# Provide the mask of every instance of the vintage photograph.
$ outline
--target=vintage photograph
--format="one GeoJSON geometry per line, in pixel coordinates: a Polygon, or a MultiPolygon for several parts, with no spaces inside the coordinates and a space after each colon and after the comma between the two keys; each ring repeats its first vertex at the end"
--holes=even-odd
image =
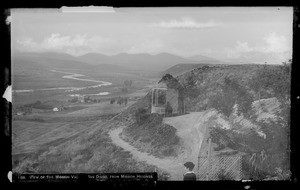
{"type": "Polygon", "coordinates": [[[271,180],[290,180],[292,175],[290,164],[290,103],[293,33],[293,7],[181,7],[127,8],[91,7],[63,7],[58,9],[18,8],[10,10],[11,36],[12,121],[12,172],[16,174],[137,173],[157,173],[158,181],[191,181],[248,180],[254,181],[271,180]]]}

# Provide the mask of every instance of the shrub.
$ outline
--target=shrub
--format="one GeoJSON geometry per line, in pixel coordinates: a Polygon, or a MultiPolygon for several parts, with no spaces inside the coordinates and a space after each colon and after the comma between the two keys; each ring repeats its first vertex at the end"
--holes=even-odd
{"type": "Polygon", "coordinates": [[[135,118],[137,123],[140,124],[146,120],[148,119],[149,115],[147,112],[147,110],[143,108],[138,108],[135,112],[135,118]]]}
{"type": "Polygon", "coordinates": [[[220,180],[234,180],[230,175],[226,174],[225,175],[225,171],[226,170],[222,169],[218,172],[217,176],[219,181],[220,180]]]}
{"type": "Polygon", "coordinates": [[[166,172],[158,170],[157,172],[158,174],[158,181],[168,181],[170,177],[170,174],[166,172]]]}
{"type": "Polygon", "coordinates": [[[174,149],[172,148],[168,148],[164,150],[163,150],[162,154],[165,156],[172,156],[174,153],[174,149]]]}
{"type": "Polygon", "coordinates": [[[266,94],[271,91],[271,93],[269,93],[269,96],[274,97],[274,96],[280,99],[289,99],[290,92],[291,78],[291,65],[292,61],[290,59],[286,64],[284,61],[283,65],[281,65],[274,67],[269,67],[266,65],[261,69],[256,72],[256,73],[249,82],[248,81],[250,87],[258,94],[259,99],[260,99],[262,95],[266,94]]]}
{"type": "Polygon", "coordinates": [[[110,104],[114,104],[115,103],[115,99],[113,97],[110,101],[110,104]]]}
{"type": "Polygon", "coordinates": [[[220,94],[220,93],[214,96],[209,99],[209,107],[215,108],[217,110],[226,116],[229,117],[232,112],[235,101],[235,99],[230,95],[232,94],[220,94]]]}
{"type": "Polygon", "coordinates": [[[203,77],[201,76],[200,75],[201,79],[199,79],[194,75],[189,75],[186,79],[184,86],[185,90],[185,96],[193,99],[199,96],[200,92],[200,91],[197,87],[197,80],[200,80],[201,83],[203,81],[203,77]]]}
{"type": "Polygon", "coordinates": [[[120,89],[122,90],[120,91],[124,92],[128,92],[128,89],[125,87],[124,87],[120,89]]]}
{"type": "Polygon", "coordinates": [[[251,107],[253,100],[252,96],[250,94],[245,87],[239,84],[236,79],[232,78],[226,76],[223,83],[220,86],[222,90],[212,97],[211,97],[209,101],[210,107],[212,107],[224,114],[225,116],[229,117],[233,110],[233,106],[238,103],[238,113],[243,113],[244,115],[248,113],[251,109],[251,107]]]}

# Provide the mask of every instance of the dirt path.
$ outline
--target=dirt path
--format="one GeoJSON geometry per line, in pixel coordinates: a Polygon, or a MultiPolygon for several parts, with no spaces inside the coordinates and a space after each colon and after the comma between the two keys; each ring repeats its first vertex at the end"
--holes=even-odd
{"type": "Polygon", "coordinates": [[[173,180],[180,181],[183,179],[183,175],[185,171],[183,163],[187,161],[192,161],[197,165],[197,158],[202,141],[204,132],[206,128],[205,123],[215,112],[197,112],[186,115],[175,117],[165,119],[164,122],[173,126],[177,129],[177,135],[184,141],[185,151],[180,155],[176,158],[169,158],[161,159],[147,153],[141,152],[136,148],[131,145],[127,142],[120,138],[120,134],[124,127],[117,128],[110,131],[109,135],[113,142],[118,146],[131,153],[136,160],[140,161],[144,161],[151,165],[154,165],[168,172],[171,176],[170,180],[175,181],[173,180]]]}
{"type": "Polygon", "coordinates": [[[187,152],[187,156],[185,156],[182,160],[183,162],[190,161],[191,161],[196,164],[198,161],[198,157],[200,148],[207,128],[207,124],[206,123],[210,117],[216,114],[216,112],[214,111],[205,111],[203,112],[193,112],[189,114],[176,117],[169,117],[164,119],[164,123],[165,123],[172,126],[177,129],[177,130],[176,134],[183,140],[184,144],[184,148],[187,152]]]}
{"type": "Polygon", "coordinates": [[[125,150],[131,152],[134,158],[140,161],[144,161],[151,165],[154,165],[162,169],[171,174],[171,180],[182,180],[182,176],[184,172],[183,168],[182,163],[176,162],[176,160],[172,159],[161,159],[144,152],[141,152],[127,142],[120,138],[120,136],[119,136],[122,131],[124,127],[120,127],[109,132],[109,135],[114,143],[125,150]]]}

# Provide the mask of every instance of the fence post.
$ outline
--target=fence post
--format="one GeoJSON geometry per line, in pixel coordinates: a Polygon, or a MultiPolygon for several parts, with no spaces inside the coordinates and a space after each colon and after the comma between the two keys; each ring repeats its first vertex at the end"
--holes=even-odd
{"type": "Polygon", "coordinates": [[[210,171],[211,167],[210,169],[211,159],[211,138],[209,138],[208,151],[208,167],[206,177],[207,182],[209,179],[210,171]]]}

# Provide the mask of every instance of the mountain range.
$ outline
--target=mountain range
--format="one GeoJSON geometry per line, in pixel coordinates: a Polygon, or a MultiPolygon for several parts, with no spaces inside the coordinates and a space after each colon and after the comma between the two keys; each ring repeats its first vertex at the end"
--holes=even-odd
{"type": "Polygon", "coordinates": [[[115,55],[110,56],[97,53],[90,53],[80,56],[76,57],[65,53],[47,52],[42,53],[24,52],[17,52],[12,55],[12,60],[26,60],[30,61],[31,60],[40,64],[39,65],[63,68],[63,67],[70,68],[70,67],[78,69],[83,68],[87,69],[88,68],[101,67],[103,71],[110,70],[141,70],[161,72],[175,65],[180,64],[187,64],[208,63],[206,64],[217,63],[221,61],[200,55],[186,58],[167,53],[163,53],[152,55],[144,53],[140,54],[132,54],[122,53],[115,55]]]}

